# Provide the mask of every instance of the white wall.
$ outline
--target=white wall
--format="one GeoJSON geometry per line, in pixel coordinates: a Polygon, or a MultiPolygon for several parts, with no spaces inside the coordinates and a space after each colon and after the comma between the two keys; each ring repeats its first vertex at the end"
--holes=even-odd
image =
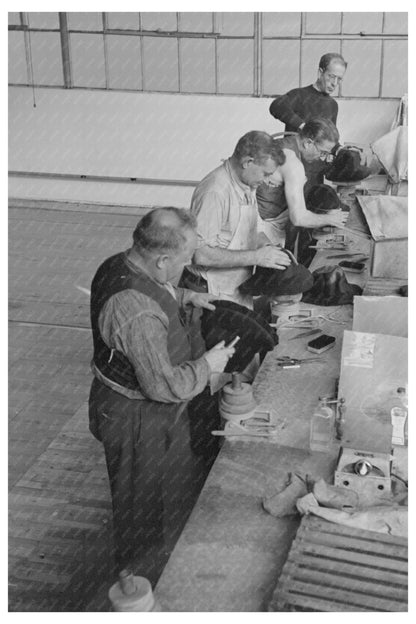
{"type": "MultiPolygon", "coordinates": [[[[31,89],[24,87],[9,87],[9,170],[14,171],[109,176],[118,176],[197,181],[231,154],[237,140],[244,132],[255,129],[276,133],[284,127],[268,113],[271,98],[184,95],[82,90],[36,89],[36,108],[33,107],[31,89]]],[[[192,188],[154,186],[105,182],[62,181],[11,176],[9,182],[9,197],[123,204],[157,205],[164,204],[188,206],[192,188]]],[[[388,131],[398,104],[398,100],[342,99],[339,103],[338,126],[342,140],[367,144],[388,131]]]]}

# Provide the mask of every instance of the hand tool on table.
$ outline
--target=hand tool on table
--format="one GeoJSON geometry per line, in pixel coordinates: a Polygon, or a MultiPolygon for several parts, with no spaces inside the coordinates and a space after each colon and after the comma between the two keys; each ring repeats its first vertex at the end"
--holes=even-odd
{"type": "Polygon", "coordinates": [[[288,337],[288,341],[293,340],[304,337],[310,336],[315,334],[320,333],[324,330],[321,329],[312,329],[312,330],[301,333],[289,338],[288,337]]]}
{"type": "MultiPolygon", "coordinates": [[[[363,261],[369,259],[369,256],[363,253],[352,253],[344,252],[346,253],[330,255],[326,256],[327,259],[338,258],[342,258],[360,256],[362,257],[359,259],[363,261]]],[[[358,257],[357,260],[358,262],[358,257]]]]}
{"type": "Polygon", "coordinates": [[[300,368],[301,364],[306,363],[320,361],[324,361],[319,357],[315,357],[303,359],[299,358],[295,358],[287,356],[280,356],[276,361],[278,367],[283,369],[292,368],[300,368]]]}

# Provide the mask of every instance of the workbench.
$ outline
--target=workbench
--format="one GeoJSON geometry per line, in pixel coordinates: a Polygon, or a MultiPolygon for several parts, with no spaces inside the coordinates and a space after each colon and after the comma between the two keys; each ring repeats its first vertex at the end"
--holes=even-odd
{"type": "MultiPolygon", "coordinates": [[[[322,354],[320,362],[305,364],[295,369],[282,369],[277,366],[277,358],[283,355],[304,358],[313,356],[306,349],[307,338],[288,340],[301,331],[293,328],[279,331],[279,345],[266,357],[253,384],[253,393],[261,408],[272,410],[278,424],[277,439],[258,438],[225,440],[193,511],[158,583],[155,592],[164,610],[183,612],[237,611],[244,612],[266,611],[300,522],[299,516],[275,518],[263,510],[261,503],[263,496],[277,490],[289,472],[323,478],[331,484],[340,445],[335,442],[328,453],[309,451],[310,421],[320,395],[333,395],[339,375],[343,331],[352,327],[352,305],[323,307],[300,303],[300,307],[312,309],[314,315],[323,315],[322,330],[336,337],[336,347],[322,354]]],[[[335,259],[329,260],[325,257],[339,252],[319,251],[310,270],[324,264],[337,264],[335,259]]],[[[369,239],[360,231],[352,243],[361,252],[368,253],[369,239]]],[[[348,274],[348,280],[363,286],[368,274],[348,274]]]]}

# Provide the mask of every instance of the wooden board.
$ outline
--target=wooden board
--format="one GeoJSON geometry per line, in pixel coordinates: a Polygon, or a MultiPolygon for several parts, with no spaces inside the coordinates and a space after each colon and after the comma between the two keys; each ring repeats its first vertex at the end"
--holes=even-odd
{"type": "Polygon", "coordinates": [[[301,523],[269,606],[269,611],[379,611],[398,612],[407,611],[408,586],[408,548],[406,539],[369,531],[342,526],[311,516],[302,518],[301,523]]]}

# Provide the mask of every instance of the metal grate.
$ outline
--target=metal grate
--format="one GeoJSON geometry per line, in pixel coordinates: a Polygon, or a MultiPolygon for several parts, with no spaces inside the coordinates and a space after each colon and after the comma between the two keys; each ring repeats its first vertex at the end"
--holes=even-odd
{"type": "Polygon", "coordinates": [[[379,611],[394,612],[407,611],[408,546],[407,539],[374,532],[337,525],[309,515],[303,518],[269,606],[269,611],[379,611]]]}

